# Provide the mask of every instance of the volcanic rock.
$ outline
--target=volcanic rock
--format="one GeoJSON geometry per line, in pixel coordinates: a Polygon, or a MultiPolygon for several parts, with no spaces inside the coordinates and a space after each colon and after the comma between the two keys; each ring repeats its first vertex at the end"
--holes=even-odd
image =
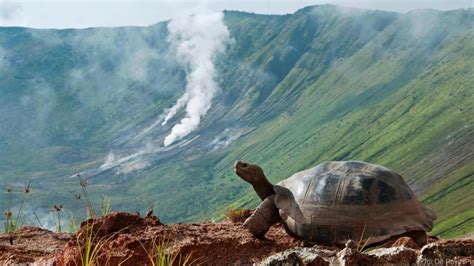
{"type": "Polygon", "coordinates": [[[412,249],[419,250],[420,248],[418,245],[412,238],[408,237],[404,236],[406,237],[401,237],[396,240],[391,246],[394,247],[407,247],[412,249]]]}
{"type": "Polygon", "coordinates": [[[417,259],[418,251],[404,246],[397,246],[399,247],[380,248],[366,252],[365,253],[371,257],[375,258],[374,265],[411,265],[416,263],[417,259]]]}
{"type": "Polygon", "coordinates": [[[48,230],[32,227],[23,227],[15,232],[8,234],[0,234],[0,265],[53,265],[55,259],[55,255],[63,250],[64,245],[70,240],[71,235],[66,233],[55,233],[48,230]]]}
{"type": "Polygon", "coordinates": [[[432,265],[470,265],[474,264],[474,238],[464,238],[463,239],[449,240],[442,240],[432,243],[426,245],[421,249],[420,253],[421,253],[417,260],[417,264],[432,265]]]}
{"type": "Polygon", "coordinates": [[[93,246],[97,251],[93,261],[100,265],[106,264],[117,265],[151,265],[148,254],[152,254],[156,244],[163,246],[168,254],[179,254],[177,260],[179,259],[218,265],[239,264],[251,264],[259,261],[275,253],[297,246],[301,245],[300,241],[295,240],[288,236],[281,226],[273,226],[263,240],[255,239],[241,224],[229,222],[217,223],[187,224],[180,224],[164,225],[160,223],[158,218],[154,216],[141,218],[136,215],[125,213],[113,213],[100,219],[91,219],[81,225],[81,229],[65,247],[64,251],[56,257],[60,265],[72,265],[81,264],[81,252],[88,234],[94,236],[93,246]]]}
{"type": "Polygon", "coordinates": [[[287,250],[273,255],[263,261],[258,265],[309,265],[320,266],[329,265],[336,260],[337,249],[333,248],[325,247],[315,246],[310,248],[308,247],[298,247],[292,248],[287,250]]]}
{"type": "Polygon", "coordinates": [[[455,240],[438,240],[431,238],[429,243],[420,250],[407,238],[394,239],[394,247],[369,247],[364,251],[353,241],[349,241],[343,249],[318,245],[311,247],[303,247],[304,243],[289,236],[281,225],[272,226],[264,239],[256,239],[238,222],[230,222],[191,224],[175,224],[165,225],[155,216],[142,218],[135,214],[123,213],[113,213],[98,219],[90,219],[82,223],[79,231],[75,234],[56,233],[39,228],[25,227],[12,234],[0,234],[0,265],[81,265],[87,241],[92,239],[90,247],[94,254],[91,260],[95,265],[151,265],[151,259],[156,258],[156,246],[162,247],[163,254],[176,255],[176,260],[181,259],[208,265],[329,265],[420,265],[472,265],[474,261],[474,239],[470,236],[455,240]]]}

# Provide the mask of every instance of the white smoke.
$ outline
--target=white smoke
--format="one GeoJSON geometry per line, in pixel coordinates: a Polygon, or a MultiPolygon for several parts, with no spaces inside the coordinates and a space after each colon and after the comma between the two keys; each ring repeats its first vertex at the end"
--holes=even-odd
{"type": "Polygon", "coordinates": [[[213,151],[216,150],[220,149],[229,145],[236,140],[241,137],[244,132],[245,132],[244,129],[236,128],[233,129],[227,128],[220,134],[216,136],[210,144],[210,147],[211,145],[213,151]]]}
{"type": "Polygon", "coordinates": [[[171,133],[164,139],[164,145],[167,146],[187,135],[197,128],[200,123],[202,117],[210,109],[212,100],[218,90],[218,85],[214,79],[215,71],[213,60],[216,54],[224,51],[226,41],[229,39],[229,32],[223,20],[224,17],[222,12],[216,12],[208,10],[203,10],[196,14],[184,16],[171,20],[168,25],[168,30],[170,34],[169,40],[176,53],[178,60],[186,66],[187,72],[187,81],[186,92],[177,102],[173,107],[167,110],[163,124],[165,124],[182,108],[186,105],[186,113],[179,123],[173,126],[171,133]]]}
{"type": "Polygon", "coordinates": [[[162,126],[166,125],[169,120],[174,117],[179,110],[184,107],[189,100],[189,95],[186,91],[186,93],[184,93],[182,97],[179,99],[178,100],[174,106],[166,110],[166,118],[165,116],[163,123],[162,121],[162,126]]]}

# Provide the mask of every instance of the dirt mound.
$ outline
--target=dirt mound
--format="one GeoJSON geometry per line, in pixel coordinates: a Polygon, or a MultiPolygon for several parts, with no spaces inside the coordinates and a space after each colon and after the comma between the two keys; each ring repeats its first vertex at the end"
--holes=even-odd
{"type": "Polygon", "coordinates": [[[242,227],[242,222],[203,223],[199,224],[177,224],[165,225],[155,216],[142,218],[137,215],[128,213],[113,213],[100,219],[91,219],[82,223],[79,231],[75,235],[60,234],[37,228],[26,227],[16,232],[13,238],[7,234],[0,234],[0,265],[81,265],[88,246],[90,246],[90,261],[97,265],[151,265],[151,261],[164,254],[178,254],[176,261],[187,259],[206,264],[218,265],[257,264],[278,265],[296,263],[300,265],[321,265],[345,263],[347,265],[368,264],[394,264],[403,263],[407,264],[444,262],[449,263],[457,262],[461,265],[467,265],[474,262],[474,241],[471,237],[455,240],[441,240],[433,242],[419,249],[411,239],[406,237],[397,239],[392,246],[370,248],[362,253],[355,241],[342,249],[321,246],[303,247],[303,243],[288,236],[281,226],[273,226],[264,239],[256,239],[242,227]],[[90,241],[91,245],[86,244],[90,241]]]}
{"type": "Polygon", "coordinates": [[[296,246],[301,245],[301,241],[296,241],[287,235],[282,227],[274,227],[269,232],[266,239],[257,240],[238,223],[227,222],[217,223],[189,224],[180,224],[164,225],[160,223],[158,218],[152,217],[141,218],[137,215],[125,213],[113,213],[99,220],[90,220],[82,224],[81,228],[74,238],[68,242],[63,252],[57,256],[59,263],[65,265],[72,265],[81,264],[81,251],[84,255],[84,244],[89,236],[98,248],[94,259],[101,265],[109,264],[114,265],[145,265],[150,264],[149,255],[155,257],[155,244],[163,246],[171,253],[180,255],[182,260],[188,257],[191,261],[196,260],[200,262],[212,262],[220,265],[229,264],[247,264],[259,261],[272,254],[296,246]]]}

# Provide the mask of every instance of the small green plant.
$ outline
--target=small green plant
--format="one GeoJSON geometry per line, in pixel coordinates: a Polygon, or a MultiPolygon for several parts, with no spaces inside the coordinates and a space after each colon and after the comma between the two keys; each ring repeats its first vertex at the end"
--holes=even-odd
{"type": "Polygon", "coordinates": [[[171,251],[173,245],[169,239],[165,237],[157,241],[157,238],[153,238],[150,247],[146,248],[144,244],[139,240],[137,240],[145,251],[152,266],[158,266],[181,265],[191,265],[199,263],[200,257],[192,261],[191,262],[192,252],[183,257],[182,255],[176,252],[171,251]]]}
{"type": "Polygon", "coordinates": [[[76,232],[78,228],[77,225],[77,219],[75,213],[74,213],[70,215],[68,223],[68,232],[71,233],[76,232]]]}
{"type": "MultiPolygon", "coordinates": [[[[77,178],[78,178],[82,193],[75,193],[72,191],[68,190],[69,193],[74,196],[75,199],[78,203],[84,199],[86,211],[86,218],[93,218],[93,219],[97,218],[96,213],[94,209],[93,204],[90,198],[88,190],[87,190],[89,183],[87,179],[82,177],[80,174],[77,174],[77,178]]],[[[102,198],[101,202],[100,207],[101,216],[105,216],[111,213],[111,200],[109,196],[102,195],[101,198],[102,198]]],[[[77,219],[75,211],[69,218],[68,228],[69,232],[74,232],[77,228],[77,219]]]]}
{"type": "Polygon", "coordinates": [[[29,199],[29,197],[31,190],[31,182],[26,182],[24,188],[20,193],[22,193],[22,199],[18,210],[15,217],[12,207],[12,203],[13,193],[16,192],[13,185],[6,184],[5,189],[8,196],[7,205],[7,209],[4,213],[6,220],[4,227],[5,233],[11,233],[15,231],[19,228],[23,226],[27,218],[23,213],[23,209],[25,205],[29,199]]]}
{"type": "MultiPolygon", "coordinates": [[[[78,225],[77,216],[75,211],[74,210],[70,216],[69,215],[68,228],[68,232],[73,233],[77,231],[78,229],[78,225]]],[[[67,189],[66,190],[74,197],[77,204],[81,204],[82,196],[81,194],[75,193],[74,192],[67,189]]],[[[86,210],[88,210],[88,208],[86,205],[86,210]]],[[[81,186],[82,188],[82,185],[81,186]]]]}
{"type": "Polygon", "coordinates": [[[61,205],[53,205],[52,209],[51,207],[51,213],[53,218],[54,224],[55,222],[56,232],[62,233],[61,213],[63,210],[63,206],[61,205]]]}
{"type": "Polygon", "coordinates": [[[110,213],[111,207],[111,202],[110,197],[106,196],[102,196],[101,209],[101,215],[104,216],[108,215],[110,213]]]}
{"type": "MultiPolygon", "coordinates": [[[[83,195],[85,199],[86,205],[86,212],[89,218],[96,218],[95,212],[91,201],[89,195],[87,191],[88,181],[87,179],[82,178],[80,174],[77,174],[78,180],[79,178],[79,183],[81,187],[83,195]]],[[[80,196],[79,194],[79,198],[80,200],[80,196]]],[[[77,195],[76,198],[77,200],[77,195]]]]}
{"type": "Polygon", "coordinates": [[[9,210],[4,213],[6,219],[5,226],[5,233],[9,233],[15,231],[15,228],[12,216],[14,214],[9,210]]]}
{"type": "Polygon", "coordinates": [[[103,244],[100,239],[95,244],[96,236],[94,233],[94,224],[93,222],[89,225],[88,221],[86,224],[86,228],[84,232],[85,234],[83,244],[80,239],[81,235],[79,234],[76,235],[76,240],[77,246],[80,252],[81,258],[81,266],[87,266],[92,265],[96,260],[97,252],[103,244]]]}
{"type": "Polygon", "coordinates": [[[43,227],[43,225],[38,216],[36,212],[33,212],[33,214],[36,220],[37,225],[41,228],[43,227]]]}
{"type": "MultiPolygon", "coordinates": [[[[81,265],[84,266],[97,265],[101,265],[98,259],[99,252],[109,240],[124,230],[125,230],[129,227],[125,227],[112,234],[105,236],[99,238],[98,232],[102,229],[103,223],[98,227],[93,225],[97,224],[95,219],[91,219],[85,223],[85,230],[81,231],[76,234],[76,239],[77,247],[80,253],[81,265]]],[[[120,265],[132,257],[130,256],[124,259],[118,264],[120,265]]],[[[110,258],[110,256],[104,264],[107,265],[110,258]]]]}

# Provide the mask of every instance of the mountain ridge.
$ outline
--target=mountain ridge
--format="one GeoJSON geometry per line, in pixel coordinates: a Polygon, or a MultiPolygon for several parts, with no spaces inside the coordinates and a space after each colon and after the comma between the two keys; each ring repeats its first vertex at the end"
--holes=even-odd
{"type": "MultiPolygon", "coordinates": [[[[289,15],[255,15],[248,13],[226,11],[224,18],[233,39],[225,53],[216,58],[217,79],[222,89],[198,130],[173,149],[163,150],[161,144],[170,127],[151,126],[158,121],[164,109],[172,105],[184,88],[185,71],[170,54],[165,22],[145,27],[128,27],[79,30],[16,30],[0,29],[0,75],[10,77],[0,80],[2,113],[15,115],[0,115],[0,122],[16,130],[0,129],[0,148],[0,168],[9,183],[19,176],[33,177],[41,190],[60,180],[68,190],[77,190],[77,180],[69,178],[79,171],[85,174],[99,198],[100,193],[120,195],[112,198],[116,208],[133,211],[151,204],[164,221],[197,220],[219,217],[227,207],[253,207],[258,202],[252,191],[232,173],[232,162],[239,159],[260,163],[273,182],[323,161],[358,159],[384,165],[400,172],[425,202],[437,211],[440,218],[434,232],[450,237],[472,232],[474,214],[470,208],[473,169],[472,86],[473,82],[472,59],[474,38],[471,32],[474,10],[463,10],[403,14],[383,11],[363,10],[344,12],[333,6],[305,8],[289,15]],[[97,173],[109,153],[122,158],[144,151],[149,146],[156,152],[146,151],[130,160],[97,173]],[[132,171],[140,162],[146,164],[143,168],[132,171]],[[29,88],[30,92],[21,92],[19,88],[29,88]],[[30,50],[27,58],[21,53],[30,50]]],[[[51,201],[72,203],[69,194],[59,190],[49,198],[40,200],[39,206],[46,208],[51,201]]]]}

